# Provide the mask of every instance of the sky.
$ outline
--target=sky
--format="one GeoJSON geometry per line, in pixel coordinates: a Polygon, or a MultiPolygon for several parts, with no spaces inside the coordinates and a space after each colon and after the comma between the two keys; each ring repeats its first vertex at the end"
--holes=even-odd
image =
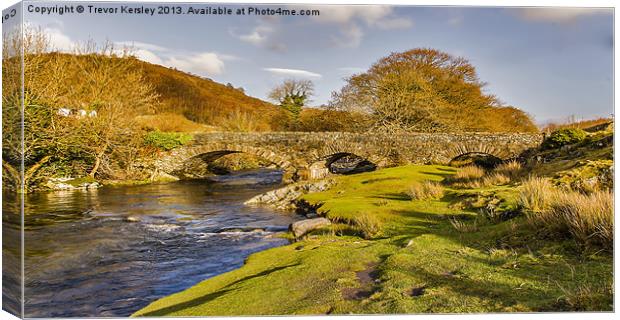
{"type": "MultiPolygon", "coordinates": [[[[120,46],[133,46],[137,57],[145,61],[175,68],[245,89],[247,94],[266,100],[269,90],[287,78],[308,79],[314,81],[316,92],[310,104],[316,106],[329,102],[331,92],[341,89],[347,76],[367,70],[373,63],[393,52],[400,52],[419,47],[432,48],[468,59],[477,69],[480,79],[486,83],[485,92],[496,95],[503,103],[517,107],[531,114],[538,123],[566,120],[570,115],[582,120],[613,114],[613,9],[569,8],[435,7],[412,6],[328,5],[315,6],[291,5],[218,5],[233,10],[249,7],[295,9],[319,9],[319,16],[235,15],[157,15],[120,13],[121,3],[93,3],[100,8],[118,8],[119,13],[89,13],[87,6],[84,13],[42,13],[27,9],[29,4],[50,8],[67,3],[53,2],[25,2],[24,20],[28,25],[39,26],[48,34],[54,47],[61,51],[70,51],[76,44],[89,40],[100,43],[110,41],[120,46]]],[[[195,9],[219,6],[200,4],[181,5],[175,2],[185,14],[190,6],[195,9]]],[[[157,8],[158,4],[141,3],[125,3],[131,7],[157,8]]],[[[93,4],[75,2],[73,6],[93,4]]]]}

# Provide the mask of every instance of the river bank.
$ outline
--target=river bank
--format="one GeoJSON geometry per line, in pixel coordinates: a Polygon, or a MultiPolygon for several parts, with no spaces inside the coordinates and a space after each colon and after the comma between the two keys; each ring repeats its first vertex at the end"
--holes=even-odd
{"type": "Polygon", "coordinates": [[[514,312],[584,310],[612,310],[612,256],[603,252],[582,253],[571,239],[549,238],[548,234],[535,232],[524,217],[519,216],[503,221],[478,220],[478,211],[462,206],[464,199],[482,193],[503,199],[503,205],[509,207],[515,204],[517,188],[514,184],[465,189],[449,188],[441,198],[411,201],[406,195],[407,189],[413,182],[440,181],[454,174],[455,168],[441,166],[412,165],[336,178],[336,186],[326,191],[307,194],[300,198],[311,204],[320,205],[319,214],[334,222],[330,226],[314,231],[296,243],[252,254],[241,268],[206,280],[188,289],[156,301],[133,316],[179,316],[386,313],[469,312],[514,312]],[[377,234],[364,234],[364,223],[351,223],[358,215],[373,215],[380,230],[377,234]]]}

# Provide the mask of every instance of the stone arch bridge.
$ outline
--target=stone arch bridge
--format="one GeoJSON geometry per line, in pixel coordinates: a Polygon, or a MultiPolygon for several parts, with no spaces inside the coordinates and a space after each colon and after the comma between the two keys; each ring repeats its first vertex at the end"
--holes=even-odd
{"type": "Polygon", "coordinates": [[[504,160],[514,158],[526,149],[538,146],[542,141],[542,134],[506,133],[423,133],[389,134],[329,132],[272,132],[260,133],[213,132],[195,135],[193,141],[184,146],[165,153],[155,163],[156,170],[174,176],[190,162],[199,160],[207,163],[228,154],[243,152],[258,156],[270,161],[285,171],[285,180],[303,180],[323,177],[329,173],[328,168],[330,164],[346,155],[356,155],[371,162],[380,168],[409,163],[425,163],[446,164],[456,157],[471,153],[482,153],[491,155],[504,160]]]}

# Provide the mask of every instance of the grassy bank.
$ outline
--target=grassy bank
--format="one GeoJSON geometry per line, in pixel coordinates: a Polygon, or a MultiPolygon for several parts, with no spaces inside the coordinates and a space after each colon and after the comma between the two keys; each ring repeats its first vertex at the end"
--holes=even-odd
{"type": "Polygon", "coordinates": [[[480,218],[480,214],[462,204],[473,196],[488,195],[502,199],[500,206],[508,210],[516,205],[518,187],[510,184],[466,189],[446,189],[441,197],[412,201],[408,194],[412,184],[429,181],[440,181],[454,174],[455,169],[441,166],[412,165],[339,178],[337,186],[325,192],[306,195],[305,199],[312,203],[322,203],[320,212],[336,223],[329,227],[314,232],[301,241],[252,255],[240,269],[214,277],[182,292],[163,298],[136,312],[134,316],[175,316],[376,313],[398,313],[581,310],[612,310],[612,257],[607,253],[581,250],[572,239],[551,237],[548,233],[536,231],[523,215],[503,222],[480,218]],[[378,232],[363,233],[368,229],[377,229],[378,232]]]}

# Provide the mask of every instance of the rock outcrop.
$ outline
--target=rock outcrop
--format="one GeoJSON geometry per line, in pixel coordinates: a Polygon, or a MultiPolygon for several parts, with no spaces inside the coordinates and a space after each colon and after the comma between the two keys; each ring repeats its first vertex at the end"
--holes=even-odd
{"type": "Polygon", "coordinates": [[[324,218],[315,218],[313,219],[308,219],[295,222],[290,225],[290,230],[293,234],[295,238],[299,238],[309,232],[316,229],[326,226],[330,225],[331,223],[328,219],[324,218]]]}
{"type": "Polygon", "coordinates": [[[329,179],[327,180],[323,180],[311,182],[303,182],[291,184],[279,189],[273,190],[256,196],[246,201],[245,204],[250,205],[265,204],[280,209],[297,209],[296,202],[302,195],[309,193],[325,191],[332,187],[336,181],[329,179]]]}
{"type": "Polygon", "coordinates": [[[45,186],[51,190],[82,190],[95,189],[101,187],[100,183],[96,181],[91,181],[88,179],[76,179],[67,177],[65,178],[51,178],[46,182],[45,186]]]}

